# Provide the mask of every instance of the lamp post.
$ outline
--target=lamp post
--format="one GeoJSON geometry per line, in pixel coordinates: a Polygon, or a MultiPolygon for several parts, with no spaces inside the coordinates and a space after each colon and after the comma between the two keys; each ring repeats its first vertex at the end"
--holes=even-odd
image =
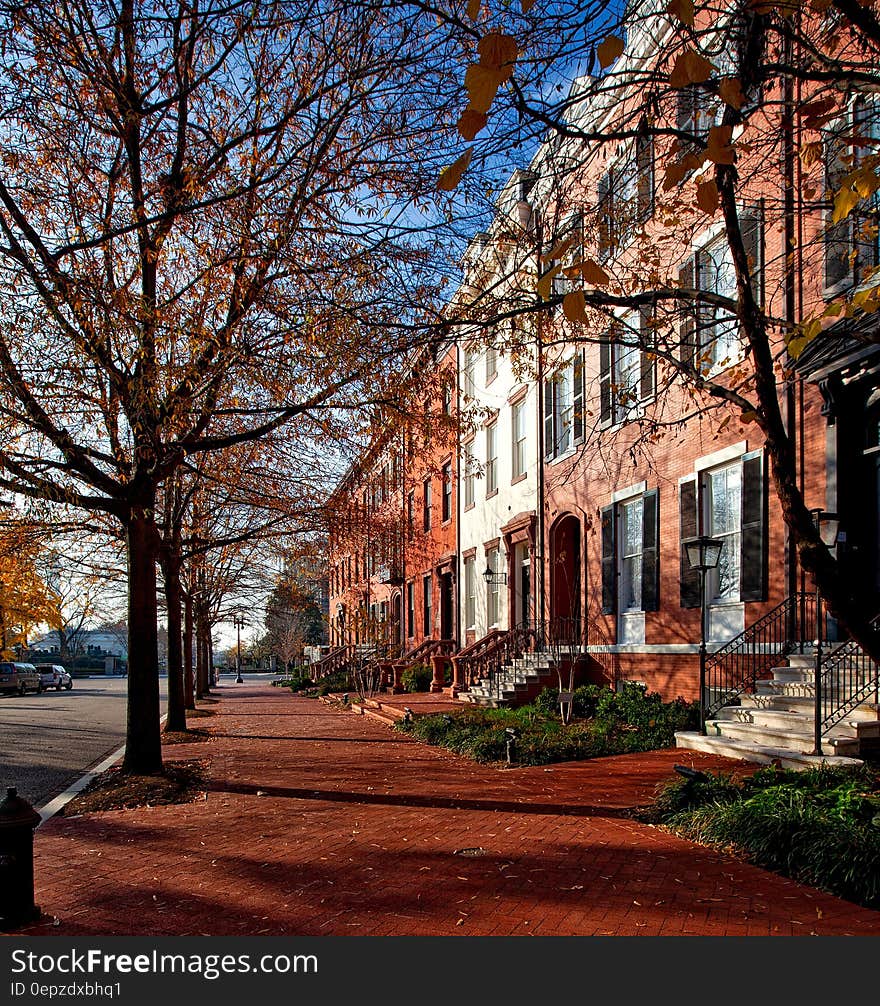
{"type": "Polygon", "coordinates": [[[699,657],[699,687],[700,731],[701,735],[706,735],[706,665],[707,651],[706,647],[707,623],[706,575],[708,571],[717,567],[724,545],[724,540],[703,535],[688,539],[683,542],[686,552],[690,568],[698,571],[700,578],[700,623],[701,627],[699,657]]]}
{"type": "MultiPolygon", "coordinates": [[[[818,579],[816,577],[815,608],[815,619],[816,637],[814,653],[814,744],[813,755],[822,756],[822,683],[821,679],[822,645],[822,625],[821,596],[818,579]]],[[[829,549],[836,544],[840,523],[838,514],[826,511],[822,508],[814,508],[810,511],[814,526],[823,544],[829,549]]]]}
{"type": "Polygon", "coordinates": [[[237,645],[236,666],[237,672],[236,683],[243,683],[241,671],[240,637],[240,631],[244,623],[244,618],[240,615],[236,615],[234,618],[234,622],[237,632],[237,645]]]}

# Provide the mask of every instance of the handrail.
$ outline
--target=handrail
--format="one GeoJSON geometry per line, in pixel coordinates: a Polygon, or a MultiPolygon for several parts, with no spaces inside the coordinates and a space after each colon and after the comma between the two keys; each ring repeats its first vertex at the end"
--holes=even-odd
{"type": "Polygon", "coordinates": [[[344,645],[334,649],[310,666],[311,675],[313,680],[328,676],[340,669],[348,663],[354,654],[354,647],[350,645],[344,645]]]}
{"type": "MultiPolygon", "coordinates": [[[[821,668],[819,705],[820,709],[819,716],[821,735],[826,736],[833,727],[873,693],[873,701],[877,704],[880,685],[880,663],[865,653],[859,643],[852,639],[839,643],[822,661],[821,668]]],[[[871,619],[870,626],[880,629],[880,614],[871,619]]]]}
{"type": "Polygon", "coordinates": [[[435,639],[431,638],[422,641],[421,643],[397,657],[394,662],[411,666],[413,662],[417,662],[420,658],[453,650],[455,645],[454,640],[444,639],[435,639]]]}
{"type": "Polygon", "coordinates": [[[731,640],[708,656],[706,662],[706,695],[702,697],[705,707],[705,718],[710,718],[741,695],[755,687],[757,681],[765,677],[800,644],[813,639],[816,624],[815,595],[805,592],[798,592],[789,596],[731,640]]]}

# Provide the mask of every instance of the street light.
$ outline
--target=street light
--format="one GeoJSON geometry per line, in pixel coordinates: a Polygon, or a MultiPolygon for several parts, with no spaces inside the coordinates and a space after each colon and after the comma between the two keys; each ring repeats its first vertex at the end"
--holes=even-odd
{"type": "Polygon", "coordinates": [[[244,618],[240,615],[236,615],[234,618],[234,622],[237,632],[237,653],[236,660],[237,672],[236,683],[243,683],[241,671],[240,637],[240,631],[244,624],[244,618]]]}
{"type": "Polygon", "coordinates": [[[496,574],[488,564],[484,574],[483,572],[483,577],[487,585],[506,585],[508,581],[507,573],[503,572],[496,574]]]}
{"type": "Polygon", "coordinates": [[[724,545],[724,540],[703,535],[683,541],[690,567],[700,573],[700,594],[701,624],[699,680],[700,731],[701,735],[706,735],[706,656],[707,614],[706,575],[708,571],[717,567],[724,545]]]}
{"type": "MultiPolygon", "coordinates": [[[[822,658],[822,626],[821,597],[818,577],[816,577],[815,613],[816,623],[816,637],[814,659],[814,744],[813,755],[819,756],[823,755],[821,740],[822,712],[821,664],[822,658]]],[[[814,508],[810,511],[814,526],[823,544],[830,549],[836,544],[840,522],[838,513],[826,511],[822,508],[814,508]]]]}

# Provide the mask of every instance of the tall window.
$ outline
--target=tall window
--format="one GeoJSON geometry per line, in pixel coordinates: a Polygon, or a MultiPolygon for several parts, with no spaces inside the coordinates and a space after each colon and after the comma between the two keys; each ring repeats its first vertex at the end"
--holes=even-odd
{"type": "Polygon", "coordinates": [[[427,636],[431,634],[432,620],[432,577],[430,573],[423,577],[423,634],[427,636]]]}
{"type": "Polygon", "coordinates": [[[689,568],[684,541],[701,533],[723,539],[724,545],[718,567],[707,579],[707,591],[711,605],[766,600],[768,576],[767,501],[766,474],[763,451],[746,454],[739,460],[689,476],[679,484],[679,498],[681,547],[680,558],[680,603],[683,608],[700,607],[699,576],[689,568]]]}
{"type": "Polygon", "coordinates": [[[413,580],[407,583],[407,633],[410,638],[414,636],[415,632],[415,614],[414,591],[415,589],[413,580]]]}
{"type": "Polygon", "coordinates": [[[475,504],[475,473],[474,440],[470,439],[462,445],[462,455],[461,459],[462,471],[462,486],[463,506],[466,510],[475,504]]]}
{"type": "Polygon", "coordinates": [[[474,628],[476,623],[476,560],[474,556],[470,556],[464,560],[465,606],[465,626],[468,630],[474,628]]]}
{"type": "Polygon", "coordinates": [[[722,539],[724,544],[718,565],[709,575],[709,596],[715,602],[740,600],[741,513],[742,509],[742,467],[739,462],[707,473],[705,485],[705,512],[707,532],[710,536],[722,539]]]}
{"type": "Polygon", "coordinates": [[[499,617],[499,609],[500,587],[499,583],[500,563],[500,553],[498,548],[492,548],[487,553],[487,566],[493,572],[492,582],[488,583],[487,598],[487,624],[489,628],[497,625],[499,617]]]}
{"type": "Polygon", "coordinates": [[[847,176],[861,167],[866,158],[876,156],[880,134],[880,102],[862,97],[854,102],[851,112],[825,130],[826,225],[825,230],[825,291],[830,294],[843,287],[864,281],[869,270],[880,264],[880,241],[877,224],[880,213],[880,190],[862,198],[848,216],[838,222],[833,221],[834,196],[847,184],[847,176]],[[856,136],[863,142],[852,142],[856,136]]]}
{"type": "Polygon", "coordinates": [[[620,512],[621,530],[620,537],[621,559],[620,592],[620,612],[642,610],[642,562],[643,540],[643,502],[640,496],[635,500],[621,505],[620,512]]]}
{"type": "MultiPolygon", "coordinates": [[[[699,314],[698,337],[702,365],[710,369],[728,365],[739,357],[739,329],[737,317],[720,307],[702,305],[699,314]]],[[[737,296],[737,278],[726,234],[702,248],[698,257],[698,289],[715,293],[735,300],[737,296]]]]}
{"type": "Polygon", "coordinates": [[[431,479],[429,478],[423,482],[423,530],[426,532],[430,530],[431,526],[432,494],[432,488],[431,479]]]}
{"type": "Polygon", "coordinates": [[[603,426],[626,421],[635,414],[640,403],[653,397],[655,388],[655,364],[651,350],[653,346],[653,331],[648,310],[629,313],[616,320],[607,339],[600,342],[600,421],[603,426]]]}
{"type": "Polygon", "coordinates": [[[441,511],[442,521],[447,521],[451,518],[452,510],[452,468],[451,462],[444,465],[441,470],[442,488],[442,494],[441,511]]]}
{"type": "Polygon", "coordinates": [[[447,416],[451,415],[452,407],[452,387],[448,380],[443,383],[441,391],[441,406],[443,414],[447,416]]]}
{"type": "Polygon", "coordinates": [[[584,438],[584,417],[583,354],[579,351],[572,360],[545,383],[544,396],[544,410],[545,456],[552,458],[565,453],[584,438]]]}
{"type": "Polygon", "coordinates": [[[407,536],[410,541],[414,538],[415,530],[415,492],[411,490],[407,495],[407,512],[406,516],[407,526],[407,536]]]}
{"type": "Polygon", "coordinates": [[[512,479],[517,479],[525,475],[526,471],[526,406],[525,399],[515,403],[511,407],[512,453],[512,479]]]}
{"type": "Polygon", "coordinates": [[[475,380],[476,364],[476,352],[473,348],[464,350],[463,369],[463,378],[462,382],[464,394],[471,398],[475,398],[476,388],[475,380]]]}
{"type": "Polygon", "coordinates": [[[486,446],[486,495],[488,496],[496,492],[498,487],[497,454],[497,422],[493,421],[485,428],[486,446]]]}
{"type": "Polygon", "coordinates": [[[598,241],[598,257],[600,261],[608,260],[620,244],[632,235],[634,227],[642,223],[652,215],[654,202],[654,159],[653,140],[645,123],[645,132],[633,140],[608,172],[599,180],[597,193],[598,241]]]}
{"type": "Polygon", "coordinates": [[[485,357],[485,383],[489,383],[497,374],[497,349],[491,345],[486,348],[485,357]]]}

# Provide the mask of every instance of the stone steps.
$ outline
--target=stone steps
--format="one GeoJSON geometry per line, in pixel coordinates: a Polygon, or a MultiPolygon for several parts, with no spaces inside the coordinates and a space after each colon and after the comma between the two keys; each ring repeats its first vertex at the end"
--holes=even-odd
{"type": "Polygon", "coordinates": [[[458,697],[461,701],[474,705],[492,708],[523,705],[534,699],[543,689],[556,683],[555,664],[546,654],[525,654],[503,668],[491,683],[487,680],[480,681],[465,692],[461,692],[458,697]]]}
{"type": "Polygon", "coordinates": [[[822,756],[814,755],[814,655],[810,651],[789,655],[787,665],[772,668],[773,678],[758,680],[754,693],[740,695],[736,703],[721,708],[714,717],[706,721],[706,736],[695,732],[676,733],[676,746],[767,764],[775,763],[794,768],[812,767],[824,762],[831,765],[861,765],[860,755],[880,749],[880,707],[872,702],[862,703],[848,714],[822,738],[822,756]]]}

